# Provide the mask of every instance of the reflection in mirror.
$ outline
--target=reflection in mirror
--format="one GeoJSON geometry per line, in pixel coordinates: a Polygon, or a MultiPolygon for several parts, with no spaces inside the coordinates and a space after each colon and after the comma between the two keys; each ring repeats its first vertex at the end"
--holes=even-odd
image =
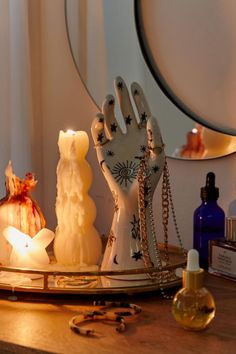
{"type": "Polygon", "coordinates": [[[189,159],[202,159],[213,158],[222,156],[227,155],[231,153],[236,151],[236,137],[217,132],[202,126],[200,124],[196,124],[194,128],[186,134],[186,143],[174,151],[173,156],[180,158],[189,159]]]}
{"type": "MultiPolygon", "coordinates": [[[[204,149],[197,147],[197,152],[194,144],[190,148],[194,152],[189,152],[188,139],[193,129],[199,129],[194,121],[190,119],[168,100],[156,83],[143,58],[139,44],[135,26],[133,0],[66,0],[65,5],[68,36],[74,61],[81,77],[91,96],[99,107],[108,93],[114,93],[113,79],[120,75],[125,78],[126,83],[131,84],[134,80],[140,83],[149,101],[152,113],[158,120],[166,146],[166,154],[173,157],[194,159],[218,157],[235,151],[236,138],[222,135],[205,128],[201,129],[198,133],[202,145],[204,145],[204,149]],[[209,135],[220,136],[220,141],[231,140],[220,147],[211,143],[216,139],[209,139],[209,135]],[[180,152],[185,149],[184,153],[180,152]]],[[[115,111],[119,120],[119,112],[115,111]]]]}

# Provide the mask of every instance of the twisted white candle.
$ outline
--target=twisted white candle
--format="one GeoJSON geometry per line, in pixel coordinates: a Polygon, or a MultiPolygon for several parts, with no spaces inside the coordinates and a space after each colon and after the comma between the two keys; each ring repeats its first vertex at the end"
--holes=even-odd
{"type": "Polygon", "coordinates": [[[57,168],[57,188],[56,211],[58,223],[54,245],[54,251],[57,261],[65,265],[92,265],[97,263],[101,254],[101,240],[96,230],[93,225],[96,215],[96,207],[88,192],[92,182],[92,173],[91,168],[85,158],[89,147],[89,140],[86,132],[69,130],[66,132],[60,131],[58,145],[59,145],[60,157],[57,168]]]}

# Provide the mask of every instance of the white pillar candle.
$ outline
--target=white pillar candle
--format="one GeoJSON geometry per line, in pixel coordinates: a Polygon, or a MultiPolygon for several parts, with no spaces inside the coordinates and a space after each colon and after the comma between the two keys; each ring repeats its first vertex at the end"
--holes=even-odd
{"type": "Polygon", "coordinates": [[[37,268],[42,269],[51,262],[46,251],[46,247],[50,244],[53,239],[55,235],[52,231],[45,228],[42,229],[32,238],[28,235],[11,226],[9,226],[4,229],[3,234],[7,241],[11,244],[12,248],[9,265],[15,267],[35,269],[37,268]]]}
{"type": "Polygon", "coordinates": [[[85,158],[89,147],[89,141],[87,133],[82,131],[73,132],[75,131],[68,130],[67,132],[60,131],[58,143],[59,147],[60,157],[57,168],[57,187],[56,210],[58,225],[56,231],[56,236],[54,242],[54,253],[58,263],[66,265],[92,265],[97,264],[101,254],[101,240],[96,230],[93,225],[96,215],[96,207],[88,192],[92,182],[92,173],[91,168],[85,158]]]}

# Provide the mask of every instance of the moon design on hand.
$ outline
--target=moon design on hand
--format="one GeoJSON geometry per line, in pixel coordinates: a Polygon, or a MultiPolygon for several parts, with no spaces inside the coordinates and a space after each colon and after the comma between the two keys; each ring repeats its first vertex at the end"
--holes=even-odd
{"type": "Polygon", "coordinates": [[[114,263],[118,265],[117,259],[117,255],[115,255],[113,261],[114,263]]]}
{"type": "Polygon", "coordinates": [[[106,160],[102,160],[101,162],[100,160],[100,166],[103,172],[105,172],[104,167],[103,169],[103,164],[105,161],[106,160]]]}

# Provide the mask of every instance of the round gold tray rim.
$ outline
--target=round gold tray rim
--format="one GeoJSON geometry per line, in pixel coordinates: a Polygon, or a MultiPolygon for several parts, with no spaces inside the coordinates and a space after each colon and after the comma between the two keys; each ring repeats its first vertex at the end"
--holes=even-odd
{"type": "MultiPolygon", "coordinates": [[[[13,286],[5,284],[0,284],[0,290],[5,290],[12,291],[13,293],[17,292],[30,293],[51,294],[58,295],[64,294],[73,295],[86,295],[115,294],[123,294],[132,295],[138,293],[145,293],[160,290],[160,284],[158,283],[149,284],[133,286],[102,287],[94,288],[72,288],[74,287],[66,288],[48,288],[44,289],[35,287],[23,286],[13,286]]],[[[182,282],[182,278],[175,277],[177,278],[173,280],[168,281],[163,284],[161,284],[161,288],[166,289],[179,286],[182,282]]]]}
{"type": "Polygon", "coordinates": [[[137,281],[141,283],[137,285],[128,280],[130,284],[126,286],[122,285],[118,286],[119,282],[125,282],[125,280],[117,278],[117,286],[104,286],[100,285],[96,287],[81,287],[77,286],[63,287],[49,287],[49,276],[57,277],[62,276],[73,277],[90,276],[107,277],[125,275],[125,276],[130,275],[157,274],[161,272],[169,271],[173,271],[178,268],[182,268],[186,266],[186,259],[181,249],[177,246],[169,245],[169,249],[183,258],[182,260],[162,267],[161,269],[156,267],[146,268],[141,268],[121,270],[95,270],[69,271],[49,270],[41,269],[19,268],[14,267],[0,266],[0,272],[9,272],[18,273],[33,274],[42,276],[42,286],[40,287],[36,285],[14,285],[0,281],[0,290],[12,290],[14,287],[14,291],[51,294],[112,294],[125,293],[130,294],[153,291],[162,288],[168,288],[177,286],[181,283],[182,279],[176,276],[175,278],[166,281],[160,285],[160,282],[147,279],[143,279],[144,285],[138,278],[137,281]],[[151,282],[147,284],[148,280],[151,282]]]}

